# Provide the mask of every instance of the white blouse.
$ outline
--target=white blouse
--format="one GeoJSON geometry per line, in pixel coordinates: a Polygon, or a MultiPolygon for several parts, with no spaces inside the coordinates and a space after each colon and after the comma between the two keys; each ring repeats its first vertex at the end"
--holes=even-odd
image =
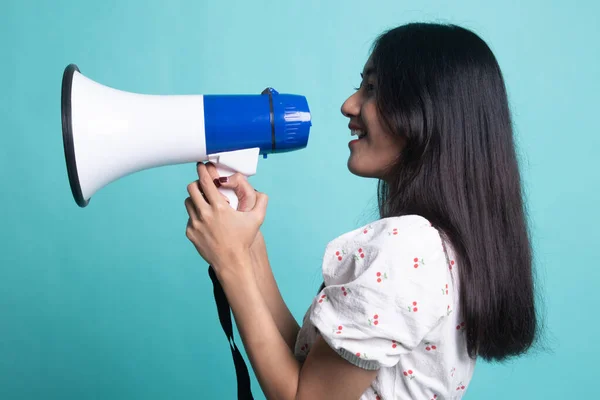
{"type": "Polygon", "coordinates": [[[385,400],[392,399],[460,399],[464,394],[473,373],[475,362],[467,353],[464,324],[459,307],[459,299],[457,265],[451,245],[443,240],[437,230],[422,216],[411,215],[380,219],[368,225],[344,234],[329,243],[324,254],[322,267],[325,287],[314,299],[304,318],[295,346],[295,355],[301,362],[305,359],[318,334],[341,356],[358,367],[379,371],[376,378],[359,399],[385,400]]]}

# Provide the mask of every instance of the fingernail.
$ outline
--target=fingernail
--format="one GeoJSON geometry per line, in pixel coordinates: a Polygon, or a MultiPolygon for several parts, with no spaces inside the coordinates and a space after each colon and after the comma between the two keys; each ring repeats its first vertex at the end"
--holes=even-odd
{"type": "Polygon", "coordinates": [[[222,183],[227,183],[228,181],[228,177],[220,177],[219,180],[222,183]]]}
{"type": "Polygon", "coordinates": [[[215,185],[217,188],[221,186],[221,184],[219,180],[220,179],[214,179],[213,181],[215,185]]]}

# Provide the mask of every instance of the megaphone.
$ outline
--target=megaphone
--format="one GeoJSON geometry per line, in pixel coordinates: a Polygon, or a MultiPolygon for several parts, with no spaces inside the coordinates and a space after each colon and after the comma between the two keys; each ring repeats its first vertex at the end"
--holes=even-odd
{"type": "MultiPolygon", "coordinates": [[[[86,207],[96,192],[113,181],[141,170],[168,165],[211,161],[215,164],[221,176],[228,176],[238,172],[250,177],[256,173],[259,156],[304,149],[307,145],[311,124],[311,115],[305,96],[291,94],[281,94],[269,87],[259,94],[195,95],[157,95],[130,93],[102,85],[84,76],[75,64],[70,64],[64,70],[62,82],[61,105],[64,152],[71,191],[77,206],[86,207]]],[[[237,208],[237,198],[231,190],[219,188],[228,198],[232,207],[237,208]]]]}

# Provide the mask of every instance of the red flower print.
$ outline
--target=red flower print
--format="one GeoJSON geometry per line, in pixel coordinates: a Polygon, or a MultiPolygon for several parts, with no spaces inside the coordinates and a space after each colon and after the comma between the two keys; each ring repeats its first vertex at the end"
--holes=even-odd
{"type": "Polygon", "coordinates": [[[398,342],[397,342],[394,340],[392,340],[392,348],[394,348],[394,350],[397,346],[398,342]]]}
{"type": "Polygon", "coordinates": [[[465,330],[465,322],[461,322],[460,324],[456,326],[456,330],[463,331],[465,330]]]}
{"type": "Polygon", "coordinates": [[[434,394],[431,400],[436,400],[437,398],[437,394],[434,394]]]}
{"type": "Polygon", "coordinates": [[[327,296],[323,294],[324,295],[321,295],[318,302],[321,303],[325,301],[327,301],[327,296]]]}
{"type": "Polygon", "coordinates": [[[357,252],[354,256],[355,260],[359,261],[360,259],[364,259],[365,257],[365,255],[362,248],[359,248],[357,252]]]}
{"type": "Polygon", "coordinates": [[[308,352],[309,348],[309,346],[307,343],[303,345],[300,350],[303,352],[306,352],[304,353],[308,352]]]}
{"type": "Polygon", "coordinates": [[[337,333],[335,334],[341,334],[342,332],[343,326],[341,325],[338,326],[333,329],[333,332],[337,333]]]}
{"type": "Polygon", "coordinates": [[[377,391],[374,391],[375,397],[376,395],[376,400],[381,400],[381,398],[377,391]]]}
{"type": "Polygon", "coordinates": [[[391,232],[390,230],[388,233],[389,236],[395,235],[398,235],[398,230],[397,228],[393,228],[391,232]]]}
{"type": "Polygon", "coordinates": [[[447,315],[449,316],[452,312],[454,310],[452,310],[450,305],[448,305],[447,308],[447,315]]]}
{"type": "Polygon", "coordinates": [[[387,274],[385,273],[377,272],[376,275],[378,284],[382,282],[382,280],[387,279],[387,274]]]}
{"type": "Polygon", "coordinates": [[[411,306],[410,304],[408,307],[409,312],[416,312],[418,311],[417,302],[415,301],[413,301],[411,306]]]}
{"type": "Polygon", "coordinates": [[[450,371],[451,378],[452,377],[454,377],[454,373],[455,375],[456,368],[453,367],[450,371]]]}
{"type": "Polygon", "coordinates": [[[424,265],[425,265],[425,263],[423,259],[420,259],[416,257],[413,260],[414,264],[414,268],[417,269],[419,266],[424,265]]]}
{"type": "Polygon", "coordinates": [[[341,290],[344,296],[347,296],[348,293],[351,293],[351,290],[349,288],[345,288],[343,285],[341,288],[341,290]]]}
{"type": "Polygon", "coordinates": [[[451,259],[449,268],[451,271],[453,267],[455,263],[455,262],[456,261],[452,260],[451,259]]]}
{"type": "Polygon", "coordinates": [[[440,289],[442,290],[442,294],[444,295],[448,295],[449,291],[448,290],[448,284],[445,284],[445,288],[440,289]]]}
{"type": "Polygon", "coordinates": [[[465,389],[465,387],[461,381],[456,389],[457,391],[462,390],[464,391],[465,389]]]}
{"type": "Polygon", "coordinates": [[[378,325],[379,323],[379,319],[377,318],[379,318],[378,314],[375,314],[373,317],[373,319],[368,319],[370,325],[372,324],[374,325],[378,325]]]}
{"type": "Polygon", "coordinates": [[[342,261],[343,257],[346,253],[345,250],[342,249],[335,252],[335,257],[340,261],[342,261]]]}
{"type": "Polygon", "coordinates": [[[363,234],[367,234],[368,232],[372,230],[372,228],[370,224],[369,226],[368,226],[364,228],[363,229],[363,234]]]}
{"type": "Polygon", "coordinates": [[[426,347],[424,348],[428,351],[436,350],[437,348],[437,346],[435,345],[430,344],[432,343],[426,342],[425,345],[426,347]]]}
{"type": "Polygon", "coordinates": [[[409,370],[403,372],[404,376],[410,379],[410,380],[414,379],[413,371],[409,369],[409,370]]]}

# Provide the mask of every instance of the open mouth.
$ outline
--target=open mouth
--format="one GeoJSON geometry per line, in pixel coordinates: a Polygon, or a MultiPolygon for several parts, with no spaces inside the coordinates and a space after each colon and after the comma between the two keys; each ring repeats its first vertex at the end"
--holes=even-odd
{"type": "Polygon", "coordinates": [[[358,136],[358,139],[360,139],[364,138],[367,134],[367,133],[361,130],[357,130],[353,129],[352,131],[351,129],[351,135],[354,136],[358,136]]]}

